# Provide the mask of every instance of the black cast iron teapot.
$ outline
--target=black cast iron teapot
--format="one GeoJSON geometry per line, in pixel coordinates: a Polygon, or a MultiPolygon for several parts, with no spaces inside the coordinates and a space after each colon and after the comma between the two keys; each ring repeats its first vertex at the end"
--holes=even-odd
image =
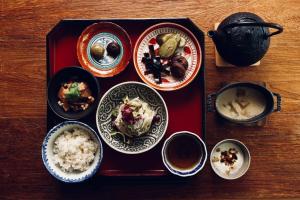
{"type": "Polygon", "coordinates": [[[239,66],[248,66],[253,64],[260,60],[264,56],[268,49],[270,44],[270,37],[277,34],[281,33],[284,29],[279,24],[271,23],[267,23],[263,21],[260,17],[252,13],[246,12],[240,12],[231,15],[224,19],[218,27],[216,31],[212,30],[208,32],[208,36],[212,38],[216,46],[218,52],[224,60],[234,65],[239,66]],[[270,33],[269,28],[277,29],[277,31],[270,33]]]}

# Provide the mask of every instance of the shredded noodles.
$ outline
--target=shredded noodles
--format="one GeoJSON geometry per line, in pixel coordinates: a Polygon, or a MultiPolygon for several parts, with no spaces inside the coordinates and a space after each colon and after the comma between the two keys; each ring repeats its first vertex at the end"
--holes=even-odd
{"type": "Polygon", "coordinates": [[[112,133],[114,135],[119,133],[119,134],[123,136],[125,142],[125,138],[124,135],[128,136],[129,137],[139,136],[149,131],[150,128],[154,117],[156,115],[156,111],[152,110],[149,105],[149,104],[143,101],[138,97],[134,98],[135,99],[130,99],[126,96],[123,100],[123,102],[120,106],[116,108],[116,118],[114,122],[115,125],[119,131],[120,132],[112,133]],[[126,105],[128,107],[132,110],[133,119],[134,117],[134,122],[131,124],[126,123],[123,119],[122,111],[126,105]]]}

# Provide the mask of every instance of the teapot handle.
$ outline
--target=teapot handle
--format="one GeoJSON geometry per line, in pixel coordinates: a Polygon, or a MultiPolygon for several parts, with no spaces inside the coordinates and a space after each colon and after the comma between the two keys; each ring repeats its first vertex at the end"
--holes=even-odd
{"type": "Polygon", "coordinates": [[[271,33],[267,35],[266,34],[266,38],[270,37],[274,35],[276,35],[282,32],[283,32],[283,27],[281,25],[274,23],[257,22],[244,22],[242,23],[234,23],[228,24],[223,27],[224,30],[228,28],[238,27],[243,26],[256,26],[267,27],[277,29],[277,31],[271,33]]]}

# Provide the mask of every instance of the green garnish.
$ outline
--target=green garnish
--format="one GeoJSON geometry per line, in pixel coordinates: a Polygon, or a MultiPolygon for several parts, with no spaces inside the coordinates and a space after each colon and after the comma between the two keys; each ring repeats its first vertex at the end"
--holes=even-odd
{"type": "Polygon", "coordinates": [[[117,117],[118,115],[118,111],[119,113],[118,109],[115,109],[113,110],[111,115],[114,117],[117,117]]]}
{"type": "Polygon", "coordinates": [[[132,133],[134,129],[133,125],[129,125],[131,124],[127,125],[127,127],[132,133]]]}
{"type": "Polygon", "coordinates": [[[72,100],[80,98],[80,92],[78,87],[78,83],[76,82],[74,82],[74,84],[73,82],[68,90],[69,91],[65,93],[65,97],[68,99],[71,99],[72,100]]]}

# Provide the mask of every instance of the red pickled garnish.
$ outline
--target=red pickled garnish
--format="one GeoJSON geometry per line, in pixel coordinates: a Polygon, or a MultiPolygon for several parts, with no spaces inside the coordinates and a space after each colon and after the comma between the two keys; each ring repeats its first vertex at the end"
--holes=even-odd
{"type": "Polygon", "coordinates": [[[160,79],[162,80],[162,82],[166,83],[170,83],[168,82],[170,81],[164,78],[160,79]]]}
{"type": "Polygon", "coordinates": [[[135,121],[133,114],[133,110],[127,105],[125,105],[121,112],[122,114],[122,120],[128,124],[132,125],[133,123],[134,125],[135,121]]]}
{"type": "Polygon", "coordinates": [[[155,45],[156,43],[156,38],[152,38],[149,42],[149,44],[155,45]]]}
{"type": "Polygon", "coordinates": [[[191,54],[191,49],[187,46],[184,47],[184,52],[187,54],[191,54]]]}
{"type": "Polygon", "coordinates": [[[155,51],[155,55],[159,55],[159,49],[157,49],[159,48],[155,49],[154,53],[155,51]]]}

